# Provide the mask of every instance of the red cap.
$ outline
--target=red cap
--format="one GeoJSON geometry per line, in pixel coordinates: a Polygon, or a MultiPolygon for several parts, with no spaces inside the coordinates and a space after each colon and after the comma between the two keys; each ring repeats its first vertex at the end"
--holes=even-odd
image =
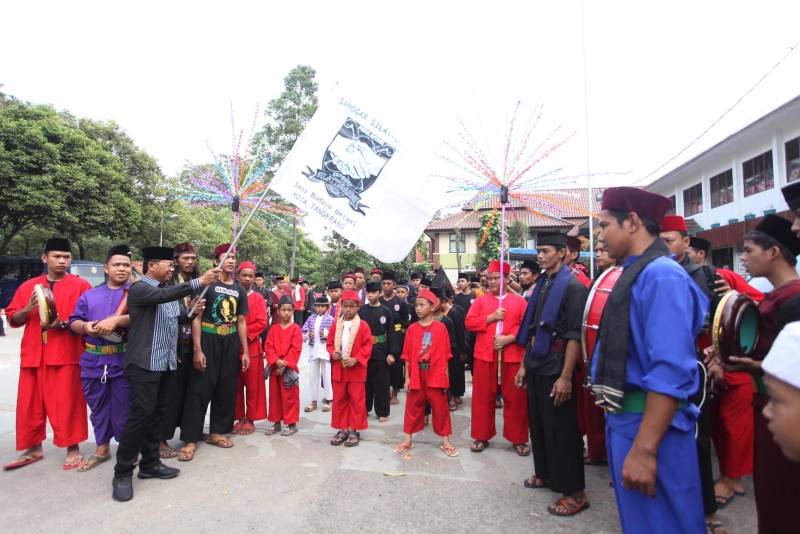
{"type": "Polygon", "coordinates": [[[345,290],[342,294],[339,301],[351,300],[361,303],[361,299],[357,291],[351,290],[345,290]]]}
{"type": "Polygon", "coordinates": [[[656,222],[660,221],[672,206],[672,202],[666,197],[637,188],[633,187],[614,187],[606,189],[603,193],[603,197],[601,209],[606,210],[620,211],[626,213],[635,212],[641,217],[656,222]]]}
{"type": "Polygon", "coordinates": [[[685,220],[682,216],[678,215],[667,215],[661,219],[660,225],[663,232],[688,232],[688,229],[685,220]]]}
{"type": "Polygon", "coordinates": [[[346,273],[341,276],[342,281],[347,278],[349,278],[355,281],[355,275],[352,273],[346,273]]]}
{"type": "Polygon", "coordinates": [[[182,254],[196,254],[196,250],[192,244],[188,242],[178,244],[174,246],[174,254],[176,257],[182,254]]]}
{"type": "MultiPolygon", "coordinates": [[[[229,250],[231,246],[229,242],[225,244],[221,244],[217,246],[214,250],[213,254],[214,258],[217,258],[224,254],[229,250]]],[[[232,254],[235,254],[235,248],[232,252],[232,254]]]]}
{"type": "Polygon", "coordinates": [[[568,247],[574,251],[580,251],[582,247],[582,244],[579,238],[574,236],[567,236],[566,241],[568,247]]]}
{"type": "Polygon", "coordinates": [[[383,272],[380,268],[376,267],[372,269],[371,268],[370,274],[382,274],[383,272]]]}
{"type": "Polygon", "coordinates": [[[252,269],[255,273],[256,269],[256,265],[250,261],[244,261],[239,265],[237,269],[237,273],[241,272],[243,269],[247,268],[252,269]]]}
{"type": "Polygon", "coordinates": [[[427,289],[423,289],[425,288],[419,290],[417,294],[417,299],[422,298],[429,301],[433,306],[437,306],[440,302],[439,298],[436,297],[434,293],[427,289]]]}
{"type": "MultiPolygon", "coordinates": [[[[492,260],[489,265],[488,272],[493,273],[500,273],[500,266],[501,262],[498,260],[492,260]]],[[[503,268],[503,274],[510,274],[510,265],[506,262],[502,262],[503,268]]]]}

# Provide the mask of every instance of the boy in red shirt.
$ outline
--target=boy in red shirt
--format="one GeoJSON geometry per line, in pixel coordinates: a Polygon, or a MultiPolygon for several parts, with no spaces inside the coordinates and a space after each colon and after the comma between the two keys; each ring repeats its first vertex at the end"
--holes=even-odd
{"type": "Polygon", "coordinates": [[[302,336],[301,329],[294,321],[294,304],[291,297],[284,295],[279,300],[279,324],[270,328],[265,344],[269,383],[269,399],[268,420],[274,424],[265,431],[268,436],[279,432],[284,436],[291,436],[297,432],[296,424],[299,419],[299,371],[298,364],[302,348],[302,336]],[[289,426],[281,431],[281,421],[289,426]]]}
{"type": "Polygon", "coordinates": [[[394,453],[400,455],[413,448],[412,433],[423,431],[426,401],[431,406],[434,432],[442,438],[441,450],[450,457],[458,457],[458,450],[449,442],[449,437],[452,433],[448,404],[448,361],[452,356],[450,349],[450,340],[447,328],[442,322],[434,320],[434,310],[439,304],[439,300],[430,290],[421,289],[417,295],[415,307],[419,321],[410,325],[407,332],[401,358],[408,363],[405,368],[405,384],[408,392],[405,410],[404,427],[405,439],[395,448],[394,453]]]}
{"type": "Polygon", "coordinates": [[[332,326],[327,342],[327,348],[331,356],[333,399],[331,426],[338,430],[330,442],[334,446],[343,445],[350,447],[358,445],[360,438],[359,430],[367,428],[366,396],[365,389],[368,362],[372,352],[372,336],[370,326],[358,316],[358,309],[361,304],[361,299],[356,291],[350,289],[344,291],[340,299],[341,315],[332,326]]]}

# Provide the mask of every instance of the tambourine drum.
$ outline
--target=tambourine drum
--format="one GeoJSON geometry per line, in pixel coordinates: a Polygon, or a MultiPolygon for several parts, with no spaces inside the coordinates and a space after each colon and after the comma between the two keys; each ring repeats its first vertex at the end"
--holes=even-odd
{"type": "MultiPolygon", "coordinates": [[[[125,329],[119,328],[102,337],[105,340],[114,343],[121,343],[123,340],[126,333],[125,329]]],[[[128,289],[124,289],[122,298],[117,308],[111,316],[124,315],[128,314],[127,297],[128,289]]]]}
{"type": "Polygon", "coordinates": [[[51,325],[57,318],[57,311],[54,296],[52,290],[48,287],[42,284],[35,284],[33,290],[38,304],[41,326],[45,327],[51,325]]]}
{"type": "Polygon", "coordinates": [[[598,334],[604,308],[613,289],[623,271],[622,267],[616,266],[608,269],[600,275],[591,289],[584,309],[582,327],[583,331],[582,340],[582,347],[584,362],[588,363],[591,359],[598,338],[598,334]]]}
{"type": "Polygon", "coordinates": [[[740,356],[751,357],[758,342],[758,331],[759,315],[757,304],[747,295],[734,291],[730,291],[721,297],[714,316],[712,326],[712,338],[714,349],[724,363],[730,363],[729,356],[740,356]]]}

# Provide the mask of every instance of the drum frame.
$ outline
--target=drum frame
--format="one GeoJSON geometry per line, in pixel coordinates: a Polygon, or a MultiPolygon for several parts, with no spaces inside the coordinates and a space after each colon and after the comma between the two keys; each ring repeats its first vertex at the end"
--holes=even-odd
{"type": "Polygon", "coordinates": [[[587,323],[589,315],[594,298],[598,291],[605,293],[611,293],[614,288],[601,288],[600,286],[603,280],[615,270],[623,270],[622,266],[612,266],[598,276],[590,290],[584,309],[582,320],[582,325],[581,346],[584,364],[588,365],[590,358],[587,352],[585,329],[590,329],[599,331],[600,325],[591,325],[587,323]]]}

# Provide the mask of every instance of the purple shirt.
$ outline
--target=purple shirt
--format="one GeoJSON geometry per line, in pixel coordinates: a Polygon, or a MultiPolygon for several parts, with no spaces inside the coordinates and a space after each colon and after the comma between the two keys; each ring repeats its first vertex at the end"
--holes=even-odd
{"type": "MultiPolygon", "coordinates": [[[[69,324],[76,320],[90,322],[104,319],[114,314],[130,284],[114,289],[109,288],[105,283],[82,294],[77,303],[69,319],[69,324]]],[[[123,375],[123,360],[126,353],[122,352],[111,354],[95,354],[85,351],[80,355],[81,378],[102,378],[106,373],[108,378],[116,378],[123,375]]],[[[84,339],[85,343],[101,346],[115,344],[104,339],[86,335],[84,339]]],[[[123,338],[123,342],[127,342],[127,333],[123,338]]]]}

